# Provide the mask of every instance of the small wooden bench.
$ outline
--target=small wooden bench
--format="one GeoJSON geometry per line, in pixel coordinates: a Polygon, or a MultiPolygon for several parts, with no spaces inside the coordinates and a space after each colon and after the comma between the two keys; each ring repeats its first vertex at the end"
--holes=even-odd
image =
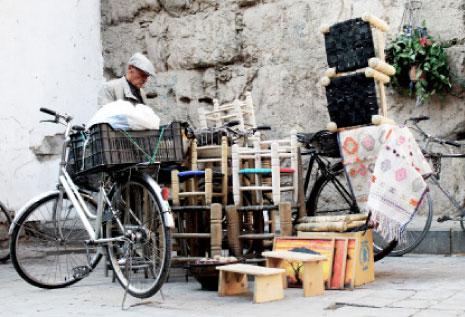
{"type": "MultiPolygon", "coordinates": [[[[289,251],[266,251],[261,254],[266,258],[266,266],[272,268],[277,268],[282,267],[283,261],[299,261],[303,263],[303,272],[302,280],[305,297],[320,295],[324,293],[323,267],[322,262],[327,258],[323,255],[318,255],[289,251]]],[[[284,288],[287,288],[287,278],[284,273],[283,278],[284,288]]]]}
{"type": "Polygon", "coordinates": [[[248,286],[247,275],[251,275],[254,276],[254,284],[253,299],[254,303],[259,303],[281,299],[284,297],[283,288],[284,288],[282,276],[285,271],[284,269],[263,267],[247,264],[232,264],[216,267],[216,269],[220,271],[218,292],[219,296],[237,295],[247,293],[248,291],[248,286]]]}

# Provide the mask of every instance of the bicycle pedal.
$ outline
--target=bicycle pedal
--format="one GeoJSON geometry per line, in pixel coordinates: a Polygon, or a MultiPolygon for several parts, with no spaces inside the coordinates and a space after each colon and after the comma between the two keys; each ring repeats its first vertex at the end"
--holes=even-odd
{"type": "Polygon", "coordinates": [[[91,268],[87,266],[77,266],[72,269],[73,271],[73,277],[76,279],[82,279],[86,277],[90,274],[91,270],[91,268]]]}

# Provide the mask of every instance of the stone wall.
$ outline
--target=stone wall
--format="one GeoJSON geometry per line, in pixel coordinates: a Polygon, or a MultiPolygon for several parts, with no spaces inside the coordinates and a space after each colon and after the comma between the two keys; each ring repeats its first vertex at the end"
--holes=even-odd
{"type": "MultiPolygon", "coordinates": [[[[325,95],[318,82],[327,65],[325,57],[323,36],[319,32],[319,26],[324,23],[329,24],[359,16],[368,11],[386,20],[391,26],[390,39],[398,32],[403,13],[404,1],[394,0],[344,0],[332,1],[310,0],[137,0],[128,2],[123,0],[102,0],[102,29],[104,68],[107,78],[123,75],[126,61],[133,52],[142,51],[154,62],[158,74],[147,88],[151,104],[166,122],[172,119],[191,120],[195,125],[197,118],[197,107],[217,98],[222,102],[230,101],[248,90],[252,92],[258,123],[272,125],[275,134],[283,135],[292,128],[302,131],[314,131],[324,128],[328,120],[325,95]]],[[[432,133],[445,136],[465,138],[465,106],[463,98],[449,97],[442,101],[435,98],[423,106],[415,106],[415,100],[399,96],[388,88],[388,104],[390,116],[401,122],[410,116],[429,115],[433,119],[423,125],[432,133]]],[[[455,73],[464,76],[465,50],[465,2],[457,0],[436,1],[425,0],[418,20],[425,20],[431,34],[455,45],[447,49],[450,59],[450,64],[455,73]]],[[[465,175],[456,176],[457,169],[464,170],[464,165],[456,165],[446,171],[450,184],[463,198],[464,194],[465,175]]]]}

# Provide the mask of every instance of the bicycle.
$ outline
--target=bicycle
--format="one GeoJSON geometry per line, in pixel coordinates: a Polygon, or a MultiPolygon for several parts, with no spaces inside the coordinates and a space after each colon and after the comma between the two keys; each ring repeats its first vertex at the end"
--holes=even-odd
{"type": "MultiPolygon", "coordinates": [[[[440,181],[440,179],[442,168],[442,158],[450,158],[455,159],[460,158],[465,159],[465,152],[459,153],[453,153],[452,148],[459,149],[465,146],[465,144],[431,135],[422,129],[418,123],[431,119],[426,116],[421,116],[419,117],[413,117],[406,120],[405,124],[411,122],[411,128],[417,133],[420,140],[421,148],[426,159],[430,160],[433,172],[427,180],[429,184],[437,187],[440,191],[457,211],[458,215],[452,217],[448,215],[442,216],[437,219],[438,222],[451,221],[459,221],[462,229],[465,230],[464,218],[465,214],[465,204],[461,205],[450,191],[444,188],[440,181]]],[[[432,221],[433,214],[431,213],[426,214],[426,220],[429,224],[429,226],[424,228],[418,235],[419,244],[428,231],[432,221]]]]}
{"type": "Polygon", "coordinates": [[[23,279],[34,286],[49,289],[61,288],[74,284],[87,276],[94,270],[102,256],[103,252],[107,252],[109,261],[118,280],[127,293],[139,298],[145,298],[153,295],[160,289],[167,277],[171,256],[170,229],[174,224],[167,198],[163,196],[160,187],[148,173],[153,164],[143,163],[106,170],[99,179],[96,199],[89,193],[78,187],[68,172],[70,153],[70,133],[85,133],[83,126],[71,126],[72,116],[41,107],[40,111],[53,116],[53,120],[40,120],[65,126],[63,150],[61,156],[57,188],[39,195],[31,200],[17,213],[10,231],[11,236],[10,245],[11,259],[16,270],[23,279]]]}
{"type": "MultiPolygon", "coordinates": [[[[360,213],[343,166],[336,134],[324,130],[316,133],[302,133],[298,135],[299,142],[305,145],[308,151],[301,154],[310,156],[304,184],[304,191],[306,195],[306,210],[308,216],[322,215],[351,214],[360,213]],[[315,179],[310,188],[310,179],[315,168],[316,170],[315,179]]],[[[400,255],[410,251],[419,244],[422,240],[411,237],[408,230],[410,224],[406,226],[405,239],[400,244],[396,240],[380,243],[374,242],[374,258],[376,262],[389,254],[396,255],[400,255]]],[[[426,197],[420,205],[420,210],[427,209],[426,214],[432,215],[431,199],[428,193],[426,197]]],[[[430,222],[425,222],[422,232],[430,228],[430,222]]],[[[374,232],[374,241],[380,240],[379,235],[374,232]]],[[[412,220],[417,223],[418,212],[412,220]]]]}
{"type": "Polygon", "coordinates": [[[0,202],[0,263],[5,263],[10,258],[9,249],[9,238],[8,231],[11,224],[11,219],[8,210],[3,203],[0,202]]]}

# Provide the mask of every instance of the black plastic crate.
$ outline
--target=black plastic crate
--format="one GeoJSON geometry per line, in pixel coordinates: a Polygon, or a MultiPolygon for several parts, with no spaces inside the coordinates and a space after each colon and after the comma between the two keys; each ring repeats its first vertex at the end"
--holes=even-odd
{"type": "Polygon", "coordinates": [[[83,132],[77,132],[79,133],[74,133],[70,135],[70,140],[69,147],[70,147],[68,156],[67,171],[72,177],[82,169],[82,164],[84,159],[83,155],[84,151],[85,141],[87,139],[87,135],[83,132]]]}
{"type": "Polygon", "coordinates": [[[346,72],[367,67],[369,58],[375,57],[375,51],[371,27],[369,23],[357,18],[338,23],[330,27],[330,32],[325,34],[325,45],[328,63],[329,67],[335,67],[338,72],[346,72]]]}
{"type": "Polygon", "coordinates": [[[337,124],[338,127],[347,127],[361,125],[371,124],[371,116],[378,114],[378,107],[375,82],[373,78],[367,78],[364,73],[357,73],[351,75],[333,78],[330,84],[326,88],[326,94],[330,119],[337,124]]]}
{"type": "Polygon", "coordinates": [[[90,128],[88,141],[85,148],[85,154],[84,165],[80,172],[85,173],[104,171],[117,167],[151,161],[154,151],[157,149],[153,162],[178,162],[183,161],[185,157],[184,148],[184,128],[181,122],[174,122],[169,125],[163,126],[158,130],[130,131],[113,130],[108,124],[99,124],[90,128]]]}
{"type": "MultiPolygon", "coordinates": [[[[226,133],[222,131],[218,131],[217,129],[213,128],[209,128],[205,129],[201,129],[197,130],[194,132],[197,143],[198,146],[219,145],[221,145],[223,135],[224,136],[226,136],[226,133]]],[[[232,145],[232,137],[227,137],[228,145],[232,145]]]]}

